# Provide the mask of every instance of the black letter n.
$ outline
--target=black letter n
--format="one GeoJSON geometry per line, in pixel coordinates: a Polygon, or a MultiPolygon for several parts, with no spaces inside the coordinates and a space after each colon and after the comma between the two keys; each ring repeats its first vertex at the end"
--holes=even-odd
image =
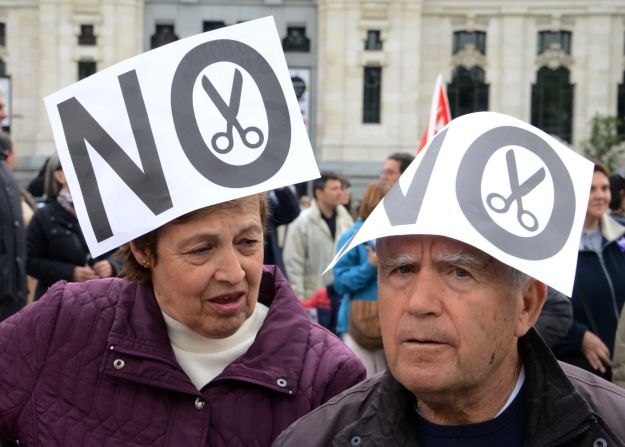
{"type": "Polygon", "coordinates": [[[99,242],[113,235],[97,184],[97,180],[87,151],[86,142],[89,142],[96,151],[153,213],[157,215],[173,206],[152,133],[145,105],[142,96],[136,72],[133,70],[118,76],[119,82],[143,169],[138,168],[133,161],[75,98],[71,98],[59,104],[58,108],[69,151],[82,193],[88,215],[96,238],[99,242]]]}

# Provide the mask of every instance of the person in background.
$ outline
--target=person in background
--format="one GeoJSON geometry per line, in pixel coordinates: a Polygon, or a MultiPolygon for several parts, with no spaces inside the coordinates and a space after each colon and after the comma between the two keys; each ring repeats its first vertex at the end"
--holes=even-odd
{"type": "Polygon", "coordinates": [[[270,265],[275,265],[279,267],[284,274],[288,277],[283,259],[281,246],[279,242],[278,231],[278,227],[286,225],[292,222],[300,214],[300,209],[297,197],[289,187],[271,190],[267,193],[270,210],[270,216],[266,233],[266,241],[264,249],[264,263],[270,265]]]}
{"type": "MultiPolygon", "coordinates": [[[[0,151],[3,154],[6,165],[12,173],[13,172],[17,162],[17,156],[13,142],[9,135],[5,133],[0,133],[0,151]]],[[[20,192],[20,198],[22,217],[25,229],[27,227],[37,208],[36,204],[30,193],[26,189],[19,185],[18,185],[20,192]]],[[[33,301],[37,280],[28,274],[27,278],[28,298],[29,303],[33,301]]]]}
{"type": "Polygon", "coordinates": [[[621,224],[625,226],[625,178],[618,174],[612,174],[609,178],[611,197],[609,207],[611,211],[610,216],[621,224]]]}
{"type": "Polygon", "coordinates": [[[117,274],[121,265],[112,252],[92,259],[77,219],[70,191],[57,154],[53,154],[48,163],[45,182],[45,191],[48,201],[46,205],[36,211],[27,229],[27,273],[38,280],[34,298],[35,300],[42,296],[52,284],[60,280],[80,282],[98,278],[111,277],[117,274]]]}
{"type": "Polygon", "coordinates": [[[286,268],[289,275],[289,279],[297,296],[303,300],[311,297],[320,289],[332,283],[332,276],[330,272],[322,279],[322,274],[334,255],[338,238],[354,224],[350,215],[340,203],[343,196],[340,177],[335,173],[327,171],[321,173],[321,177],[313,182],[314,200],[309,208],[305,209],[289,226],[286,236],[283,253],[286,268]]]}
{"type": "Polygon", "coordinates": [[[390,155],[385,162],[382,170],[380,173],[379,180],[386,183],[390,186],[394,185],[403,173],[416,157],[414,155],[406,152],[397,152],[390,155]]]}
{"type": "Polygon", "coordinates": [[[310,320],[277,266],[263,266],[263,232],[269,211],[265,193],[258,194],[206,207],[177,218],[129,242],[119,252],[124,261],[123,278],[108,278],[79,283],[58,282],[40,299],[0,327],[0,427],[0,439],[17,438],[22,446],[102,446],[106,445],[181,446],[268,446],[289,424],[364,378],[365,370],[353,353],[337,338],[310,320]]]}
{"type": "Polygon", "coordinates": [[[571,297],[574,311],[573,324],[567,335],[552,348],[558,359],[595,373],[611,381],[611,360],[614,348],[614,342],[618,320],[625,301],[625,227],[609,217],[608,208],[611,198],[608,170],[596,161],[578,255],[577,267],[573,292],[571,297]]]}
{"type": "Polygon", "coordinates": [[[341,188],[343,196],[340,203],[348,212],[354,220],[357,216],[357,215],[353,207],[352,200],[352,196],[351,183],[347,177],[341,175],[341,188]]]}
{"type": "Polygon", "coordinates": [[[307,195],[303,195],[299,198],[300,210],[302,210],[310,207],[311,203],[311,198],[307,195]]]}
{"type": "MultiPolygon", "coordinates": [[[[27,304],[26,261],[26,235],[22,214],[20,189],[13,175],[6,164],[7,151],[0,151],[0,322],[18,311],[27,304]]],[[[7,117],[4,95],[0,90],[0,122],[7,117]]]]}
{"type": "MultiPolygon", "coordinates": [[[[377,307],[377,269],[378,261],[373,241],[359,245],[347,253],[336,263],[333,269],[335,289],[341,297],[337,320],[337,333],[341,335],[346,345],[351,348],[364,363],[368,378],[386,368],[386,363],[382,346],[377,307]]],[[[380,181],[375,181],[370,184],[365,191],[361,203],[358,217],[353,227],[341,235],[337,247],[338,251],[348,242],[361,227],[364,221],[370,214],[385,195],[389,188],[388,184],[380,181]]]]}
{"type": "Polygon", "coordinates": [[[548,287],[547,297],[535,326],[535,328],[549,347],[553,347],[560,339],[566,335],[571,327],[573,320],[573,310],[570,298],[555,289],[548,287]]]}

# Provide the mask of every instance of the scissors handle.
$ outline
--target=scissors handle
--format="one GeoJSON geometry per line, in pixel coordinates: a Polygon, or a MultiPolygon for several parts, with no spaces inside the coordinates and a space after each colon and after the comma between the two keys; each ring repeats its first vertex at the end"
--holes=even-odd
{"type": "Polygon", "coordinates": [[[215,133],[211,139],[211,144],[213,148],[216,152],[220,154],[224,154],[228,153],[232,150],[234,145],[232,133],[232,126],[229,125],[226,132],[219,132],[215,133]],[[220,139],[226,139],[226,146],[220,146],[220,139]]]}
{"type": "Polygon", "coordinates": [[[240,135],[244,144],[250,149],[254,149],[258,148],[263,144],[264,140],[264,135],[258,127],[250,126],[244,129],[239,129],[240,135]],[[254,134],[255,138],[250,141],[249,134],[254,134]]]}
{"type": "Polygon", "coordinates": [[[517,219],[520,225],[527,230],[533,232],[537,230],[539,225],[538,221],[534,214],[522,208],[520,202],[518,202],[517,219]]]}
{"type": "Polygon", "coordinates": [[[487,196],[486,201],[489,207],[494,211],[498,213],[503,213],[507,212],[510,208],[514,197],[511,196],[507,198],[500,194],[496,193],[492,193],[487,196]]]}

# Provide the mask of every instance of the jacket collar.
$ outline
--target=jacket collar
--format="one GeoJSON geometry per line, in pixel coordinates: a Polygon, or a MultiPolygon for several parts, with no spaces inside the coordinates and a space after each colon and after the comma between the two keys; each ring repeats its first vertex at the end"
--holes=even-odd
{"type": "MultiPolygon", "coordinates": [[[[625,234],[625,226],[622,225],[614,219],[609,216],[609,213],[605,212],[601,217],[600,222],[600,229],[602,236],[607,240],[605,245],[611,243],[620,238],[625,234]]],[[[583,245],[580,238],[579,251],[584,250],[583,245]]]]}
{"type": "MultiPolygon", "coordinates": [[[[167,332],[165,323],[150,284],[142,284],[119,280],[114,280],[108,293],[121,294],[108,340],[108,352],[102,366],[106,373],[143,383],[156,384],[163,387],[196,394],[195,388],[177,363],[167,332]],[[113,365],[115,359],[129,357],[138,361],[126,361],[123,370],[117,370],[113,365]],[[136,363],[142,363],[142,368],[132,368],[136,363]]],[[[269,307],[269,312],[253,344],[244,355],[229,365],[212,383],[224,380],[242,380],[271,388],[282,393],[293,394],[297,388],[303,368],[308,340],[309,319],[283,274],[274,266],[264,266],[258,300],[269,307]]]]}
{"type": "Polygon", "coordinates": [[[606,238],[608,242],[614,241],[622,236],[625,232],[625,226],[622,225],[614,219],[610,217],[608,213],[604,213],[601,218],[600,226],[602,234],[606,238]]]}
{"type": "Polygon", "coordinates": [[[586,401],[577,391],[548,347],[533,328],[519,340],[519,351],[524,362],[526,377],[525,385],[526,411],[526,426],[532,429],[526,431],[526,445],[550,445],[563,437],[589,422],[596,420],[592,410],[586,401]]]}

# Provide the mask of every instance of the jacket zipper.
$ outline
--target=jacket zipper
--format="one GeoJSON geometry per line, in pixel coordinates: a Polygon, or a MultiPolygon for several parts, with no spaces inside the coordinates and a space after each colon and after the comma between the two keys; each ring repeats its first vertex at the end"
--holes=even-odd
{"type": "Polygon", "coordinates": [[[590,431],[592,423],[596,423],[596,418],[587,423],[583,426],[558,440],[550,444],[547,444],[546,447],[552,447],[563,446],[567,444],[573,440],[581,436],[587,432],[590,431]]]}
{"type": "Polygon", "coordinates": [[[611,294],[611,298],[613,307],[615,314],[616,322],[618,323],[620,315],[619,314],[616,302],[616,298],[613,284],[610,277],[604,262],[603,257],[603,253],[599,253],[598,256],[600,264],[606,278],[607,283],[608,283],[611,294]]]}

